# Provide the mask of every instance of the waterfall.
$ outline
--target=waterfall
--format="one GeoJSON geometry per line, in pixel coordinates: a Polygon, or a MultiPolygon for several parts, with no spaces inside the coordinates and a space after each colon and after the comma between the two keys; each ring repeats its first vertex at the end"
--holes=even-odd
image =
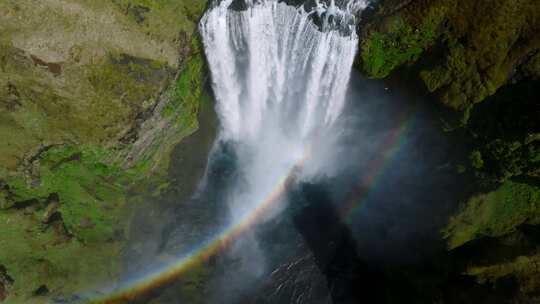
{"type": "Polygon", "coordinates": [[[342,110],[351,67],[357,50],[358,39],[354,29],[346,36],[339,30],[327,29],[329,19],[337,20],[337,27],[349,29],[355,25],[350,23],[356,11],[366,6],[365,2],[350,2],[344,10],[337,8],[333,0],[329,6],[317,1],[316,8],[307,13],[303,7],[297,8],[278,1],[264,0],[256,3],[248,2],[248,9],[244,11],[234,11],[228,8],[233,0],[226,0],[219,3],[204,16],[201,22],[201,30],[212,75],[214,89],[217,99],[217,107],[225,136],[238,141],[255,140],[262,135],[262,127],[282,128],[286,133],[304,139],[317,129],[333,123],[342,110]],[[311,20],[311,14],[324,15],[324,23],[322,32],[311,20]]]}
{"type": "MultiPolygon", "coordinates": [[[[230,8],[232,0],[224,0],[215,3],[202,18],[200,28],[211,73],[213,89],[216,97],[216,108],[222,127],[220,140],[235,143],[239,169],[244,180],[224,198],[230,208],[233,222],[239,221],[253,210],[259,204],[276,191],[276,186],[302,162],[302,167],[306,166],[304,160],[319,152],[316,143],[338,120],[343,109],[352,65],[357,51],[358,39],[355,28],[357,12],[366,7],[367,1],[353,0],[343,3],[315,1],[308,10],[305,6],[295,7],[276,0],[244,0],[247,9],[239,11],[230,8]]],[[[242,246],[240,255],[247,256],[243,260],[250,272],[264,264],[261,260],[262,251],[251,241],[250,244],[242,246]]]]}

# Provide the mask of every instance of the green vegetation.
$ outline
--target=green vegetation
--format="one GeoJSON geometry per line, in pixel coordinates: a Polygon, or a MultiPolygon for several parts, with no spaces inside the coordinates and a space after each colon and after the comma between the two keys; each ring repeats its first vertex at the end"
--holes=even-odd
{"type": "Polygon", "coordinates": [[[538,117],[534,114],[537,108],[537,90],[539,83],[535,81],[524,81],[523,83],[502,87],[497,94],[487,99],[485,103],[475,106],[471,112],[466,128],[475,136],[476,150],[480,154],[483,166],[477,169],[485,178],[501,182],[513,177],[522,176],[529,178],[535,178],[540,177],[540,129],[538,129],[538,117]]]}
{"type": "Polygon", "coordinates": [[[486,150],[491,164],[491,174],[492,174],[501,180],[505,180],[515,176],[528,175],[536,177],[540,175],[540,148],[537,141],[529,143],[520,142],[518,141],[508,142],[501,139],[496,139],[484,146],[484,150],[486,150]]]}
{"type": "Polygon", "coordinates": [[[522,303],[539,300],[540,276],[537,232],[530,232],[540,225],[540,131],[538,121],[538,92],[540,76],[540,1],[513,0],[430,0],[410,1],[381,1],[377,12],[365,26],[361,35],[361,54],[360,67],[369,77],[384,78],[398,67],[415,64],[411,71],[418,74],[429,92],[447,106],[460,112],[461,119],[450,118],[454,122],[446,124],[445,129],[469,133],[471,146],[468,160],[455,167],[458,174],[474,173],[475,183],[489,192],[471,197],[451,220],[443,233],[450,249],[470,245],[450,253],[459,255],[475,248],[481,249],[468,256],[460,256],[457,262],[468,269],[466,274],[476,277],[480,283],[493,284],[496,290],[499,283],[516,293],[512,303],[522,303]],[[507,286],[510,279],[515,279],[517,288],[507,286]],[[490,253],[483,255],[484,246],[488,246],[490,253]],[[484,239],[476,243],[470,241],[484,239]]]}
{"type": "Polygon", "coordinates": [[[52,148],[42,154],[36,173],[39,175],[39,185],[33,187],[28,185],[21,179],[8,180],[7,184],[10,194],[19,199],[43,201],[52,194],[57,194],[60,206],[58,210],[62,215],[63,220],[69,233],[73,235],[82,242],[87,243],[91,242],[112,240],[117,232],[114,228],[117,224],[118,212],[124,204],[125,188],[119,182],[128,176],[118,166],[106,164],[107,159],[111,156],[109,152],[100,148],[75,146],[61,146],[52,148]]]}
{"type": "Polygon", "coordinates": [[[498,189],[489,193],[476,196],[470,199],[462,211],[452,218],[447,228],[444,232],[445,236],[448,240],[450,248],[456,248],[470,241],[483,236],[497,237],[506,235],[515,231],[516,227],[523,223],[536,224],[540,224],[540,188],[519,182],[507,181],[498,189]]]}
{"type": "Polygon", "coordinates": [[[412,62],[417,60],[422,53],[434,43],[439,34],[437,29],[442,21],[443,15],[443,10],[433,10],[421,25],[415,26],[411,25],[399,17],[388,21],[389,25],[384,32],[374,32],[361,44],[361,56],[363,69],[370,77],[379,78],[383,78],[389,75],[392,70],[401,65],[412,62]]]}
{"type": "Polygon", "coordinates": [[[443,103],[455,109],[464,110],[492,95],[501,87],[521,64],[525,62],[524,74],[531,77],[537,75],[539,59],[531,56],[537,54],[540,44],[537,34],[540,29],[540,1],[490,0],[473,1],[465,0],[427,0],[412,2],[396,12],[388,14],[384,4],[395,5],[394,1],[385,1],[376,22],[364,33],[361,46],[362,68],[370,77],[384,77],[399,66],[416,61],[421,53],[436,43],[437,47],[437,55],[422,66],[423,70],[420,75],[429,91],[436,93],[443,103]]]}
{"type": "Polygon", "coordinates": [[[87,67],[87,77],[90,84],[97,94],[100,99],[120,99],[131,106],[137,107],[144,107],[144,101],[151,100],[157,88],[163,85],[169,73],[164,63],[157,61],[133,57],[126,54],[112,54],[99,65],[92,65],[87,67]]]}
{"type": "Polygon", "coordinates": [[[170,0],[162,0],[158,1],[152,0],[112,0],[122,11],[130,15],[133,20],[140,24],[145,28],[157,32],[161,35],[176,35],[179,30],[188,31],[193,31],[196,24],[206,5],[206,1],[170,0]]]}
{"type": "Polygon", "coordinates": [[[163,116],[168,117],[172,115],[177,115],[177,123],[188,129],[196,128],[197,124],[197,115],[201,98],[202,98],[202,88],[204,79],[202,71],[204,62],[202,56],[198,53],[189,59],[176,81],[175,85],[170,93],[171,97],[171,101],[163,108],[162,113],[163,116]]]}
{"type": "Polygon", "coordinates": [[[98,147],[66,145],[68,146],[55,146],[43,152],[32,167],[33,173],[34,185],[28,184],[23,177],[14,177],[6,181],[2,193],[7,202],[0,211],[0,228],[2,235],[0,242],[0,261],[14,281],[8,300],[23,301],[42,285],[46,285],[48,291],[58,296],[74,293],[104,280],[110,281],[118,269],[116,260],[121,248],[121,242],[128,228],[129,216],[124,208],[126,200],[126,187],[121,183],[133,178],[117,166],[109,164],[110,152],[98,147]]]}
{"type": "Polygon", "coordinates": [[[474,150],[470,155],[470,159],[472,167],[476,169],[480,169],[483,168],[484,164],[484,161],[483,161],[481,152],[477,150],[474,150]]]}
{"type": "Polygon", "coordinates": [[[456,168],[456,172],[460,174],[462,174],[466,172],[467,171],[467,167],[465,165],[459,164],[461,165],[457,165],[456,168]]]}
{"type": "Polygon", "coordinates": [[[87,290],[99,283],[114,281],[116,272],[119,268],[117,257],[120,253],[121,247],[118,242],[110,242],[95,244],[85,244],[66,235],[62,230],[61,225],[52,225],[48,226],[42,223],[42,214],[41,210],[20,212],[14,210],[0,211],[0,230],[2,234],[0,241],[0,260],[13,281],[8,290],[9,294],[5,303],[47,303],[47,294],[35,298],[32,294],[42,286],[57,297],[64,297],[69,298],[72,294],[87,290]]]}
{"type": "Polygon", "coordinates": [[[197,128],[196,114],[202,98],[203,61],[195,44],[189,41],[207,1],[168,0],[162,1],[126,0],[67,1],[45,0],[37,4],[29,0],[0,1],[0,98],[0,232],[0,283],[6,274],[14,280],[6,290],[0,285],[0,297],[7,295],[6,303],[48,303],[51,298],[68,299],[79,292],[91,289],[95,283],[113,282],[119,270],[119,258],[129,232],[131,217],[137,198],[132,197],[144,190],[162,192],[167,185],[160,179],[167,174],[168,159],[173,146],[197,128]],[[171,81],[179,68],[186,69],[175,85],[171,81]],[[164,107],[175,109],[167,116],[153,110],[164,107]]]}
{"type": "Polygon", "coordinates": [[[470,267],[465,274],[475,276],[479,282],[483,284],[488,283],[493,284],[502,279],[510,277],[517,279],[522,293],[532,295],[537,294],[540,289],[540,253],[529,256],[520,256],[508,262],[497,265],[489,266],[476,266],[470,267]]]}
{"type": "Polygon", "coordinates": [[[94,64],[81,66],[77,69],[63,72],[73,86],[64,87],[63,82],[57,82],[54,75],[33,66],[20,50],[0,45],[0,56],[4,55],[6,63],[0,71],[0,94],[9,98],[0,102],[0,134],[5,144],[0,146],[0,166],[12,170],[22,165],[25,157],[44,144],[71,143],[78,142],[94,144],[112,142],[123,136],[124,132],[132,126],[136,116],[152,105],[160,89],[165,85],[170,73],[163,64],[155,61],[131,57],[125,54],[111,55],[94,64]]]}
{"type": "Polygon", "coordinates": [[[510,279],[517,283],[516,298],[530,299],[538,289],[540,278],[540,271],[535,265],[538,258],[536,236],[523,231],[540,224],[540,189],[537,184],[540,173],[540,140],[537,116],[531,115],[537,107],[537,81],[524,81],[502,88],[493,96],[466,112],[468,119],[462,126],[473,136],[475,146],[470,155],[470,166],[474,171],[477,182],[490,188],[497,184],[497,190],[471,198],[459,213],[453,217],[444,233],[448,240],[448,248],[456,248],[475,240],[485,239],[474,244],[467,248],[480,248],[480,253],[484,250],[483,246],[489,246],[489,253],[478,257],[474,256],[464,262],[465,274],[476,277],[478,283],[499,286],[510,279]]]}

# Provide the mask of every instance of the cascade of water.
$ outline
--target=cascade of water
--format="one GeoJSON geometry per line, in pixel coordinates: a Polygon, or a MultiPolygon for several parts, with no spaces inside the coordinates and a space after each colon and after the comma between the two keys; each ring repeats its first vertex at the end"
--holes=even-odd
{"type": "Polygon", "coordinates": [[[214,90],[217,100],[217,110],[222,126],[221,139],[238,143],[239,164],[249,184],[248,191],[239,192],[228,200],[233,213],[243,214],[272,192],[273,188],[307,154],[312,154],[314,138],[329,128],[339,116],[343,108],[350,72],[357,49],[358,41],[353,21],[357,12],[367,5],[366,0],[342,0],[316,1],[312,9],[308,11],[302,6],[297,8],[275,0],[244,0],[247,10],[237,11],[230,8],[233,0],[221,0],[202,17],[200,27],[211,72],[214,90]],[[318,27],[313,21],[313,13],[324,22],[318,27]]]}
{"type": "MultiPolygon", "coordinates": [[[[299,8],[274,0],[245,0],[246,10],[240,11],[229,9],[233,0],[221,0],[202,17],[200,28],[211,73],[213,87],[217,101],[216,108],[222,126],[221,139],[235,143],[239,169],[243,182],[224,199],[230,208],[233,222],[241,220],[269,197],[275,196],[276,187],[310,155],[315,154],[314,141],[338,119],[343,108],[351,69],[357,49],[358,39],[354,26],[355,13],[367,5],[364,0],[352,0],[341,5],[333,0],[329,3],[318,1],[312,10],[306,11],[303,5],[299,8]],[[323,21],[323,25],[318,25],[312,20],[316,17],[323,21]]],[[[246,258],[242,260],[249,265],[250,273],[264,264],[261,259],[262,252],[252,244],[239,250],[246,258]]]]}
{"type": "Polygon", "coordinates": [[[229,10],[232,0],[223,0],[204,16],[201,22],[201,30],[212,74],[213,84],[217,99],[217,105],[225,137],[240,141],[254,140],[262,135],[262,127],[282,128],[290,136],[294,135],[301,139],[306,138],[319,127],[323,127],[334,122],[342,110],[351,67],[356,53],[358,41],[355,31],[349,31],[350,35],[344,36],[339,29],[354,26],[351,22],[356,12],[366,6],[366,1],[349,1],[342,9],[332,0],[329,4],[317,0],[315,9],[307,13],[303,7],[297,8],[275,0],[246,0],[248,9],[244,11],[229,10]],[[309,19],[314,12],[324,21],[321,30],[309,19]]]}

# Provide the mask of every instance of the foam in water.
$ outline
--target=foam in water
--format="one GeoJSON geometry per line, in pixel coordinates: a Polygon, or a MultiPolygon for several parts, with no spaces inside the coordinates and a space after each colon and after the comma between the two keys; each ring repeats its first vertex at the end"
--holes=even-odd
{"type": "MultiPolygon", "coordinates": [[[[229,197],[225,198],[230,207],[233,221],[243,217],[272,192],[275,186],[308,154],[317,154],[316,142],[318,137],[330,128],[339,117],[343,108],[352,65],[357,50],[358,40],[355,30],[355,14],[366,6],[366,2],[361,0],[342,3],[316,1],[313,9],[307,12],[303,6],[297,8],[275,0],[246,0],[247,9],[243,11],[230,10],[231,0],[225,0],[218,3],[203,16],[200,27],[211,72],[213,88],[217,101],[216,109],[222,125],[221,140],[236,142],[240,170],[244,180],[243,185],[231,190],[229,197]],[[317,26],[313,21],[315,16],[323,22],[317,26]]],[[[263,265],[255,256],[263,256],[255,246],[244,246],[243,251],[251,256],[247,260],[250,264],[263,265]]]]}

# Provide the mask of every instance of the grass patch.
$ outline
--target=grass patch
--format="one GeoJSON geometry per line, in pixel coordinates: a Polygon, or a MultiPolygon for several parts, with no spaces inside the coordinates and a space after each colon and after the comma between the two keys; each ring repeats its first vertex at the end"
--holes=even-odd
{"type": "Polygon", "coordinates": [[[458,247],[470,241],[483,236],[498,237],[514,232],[517,226],[524,223],[536,224],[540,223],[540,188],[522,183],[507,181],[496,190],[486,194],[478,195],[470,199],[463,210],[460,211],[456,216],[452,217],[448,226],[444,231],[444,235],[448,240],[448,244],[450,249],[458,247]]]}
{"type": "Polygon", "coordinates": [[[5,303],[47,303],[46,299],[37,299],[32,296],[32,292],[38,289],[41,285],[45,284],[50,292],[58,296],[69,296],[74,293],[80,292],[104,282],[110,282],[114,280],[113,276],[118,269],[117,257],[121,249],[118,243],[110,242],[97,245],[84,244],[75,239],[67,239],[53,227],[47,228],[41,223],[41,213],[24,214],[16,211],[0,211],[0,230],[2,234],[0,241],[0,263],[5,267],[13,282],[9,289],[9,296],[5,303]]]}
{"type": "Polygon", "coordinates": [[[12,177],[7,179],[1,195],[7,203],[0,212],[0,230],[2,234],[0,241],[0,264],[5,266],[14,283],[9,292],[8,302],[19,303],[30,301],[33,291],[44,284],[54,297],[69,296],[78,292],[91,289],[100,283],[113,281],[119,268],[118,259],[130,219],[129,211],[125,207],[128,187],[143,177],[146,166],[142,165],[126,171],[110,161],[114,155],[113,151],[89,145],[61,145],[52,147],[40,154],[33,167],[33,174],[38,176],[38,183],[29,184],[24,177],[12,177]],[[54,204],[58,204],[55,209],[61,217],[51,222],[44,220],[54,204]]]}
{"type": "Polygon", "coordinates": [[[186,64],[185,67],[179,76],[172,90],[170,102],[162,109],[162,114],[165,118],[173,115],[177,115],[177,123],[184,129],[192,129],[197,127],[197,115],[202,97],[203,75],[203,67],[204,63],[201,54],[196,54],[189,59],[186,64]]]}
{"type": "Polygon", "coordinates": [[[482,284],[494,284],[501,279],[511,277],[515,278],[519,283],[521,293],[528,294],[536,294],[540,288],[540,252],[534,255],[528,256],[520,256],[508,262],[489,266],[474,266],[467,269],[466,274],[476,277],[478,282],[482,284]]]}
{"type": "Polygon", "coordinates": [[[68,145],[55,147],[43,153],[39,162],[39,184],[30,187],[22,177],[9,179],[7,183],[9,198],[12,202],[17,202],[34,200],[39,202],[38,208],[43,208],[46,201],[51,194],[57,194],[60,205],[59,210],[68,231],[83,243],[101,242],[113,240],[122,231],[117,231],[119,224],[120,213],[125,203],[126,187],[119,182],[127,179],[129,175],[117,166],[107,163],[111,153],[107,150],[90,146],[76,146],[68,145]]]}
{"type": "Polygon", "coordinates": [[[375,32],[371,33],[361,46],[362,69],[371,77],[376,78],[383,78],[389,75],[392,70],[401,65],[407,63],[417,60],[421,54],[435,42],[439,35],[438,28],[443,18],[443,12],[439,10],[433,10],[429,17],[425,18],[422,24],[416,27],[412,26],[401,18],[397,17],[390,22],[389,30],[382,32],[375,32]]]}

